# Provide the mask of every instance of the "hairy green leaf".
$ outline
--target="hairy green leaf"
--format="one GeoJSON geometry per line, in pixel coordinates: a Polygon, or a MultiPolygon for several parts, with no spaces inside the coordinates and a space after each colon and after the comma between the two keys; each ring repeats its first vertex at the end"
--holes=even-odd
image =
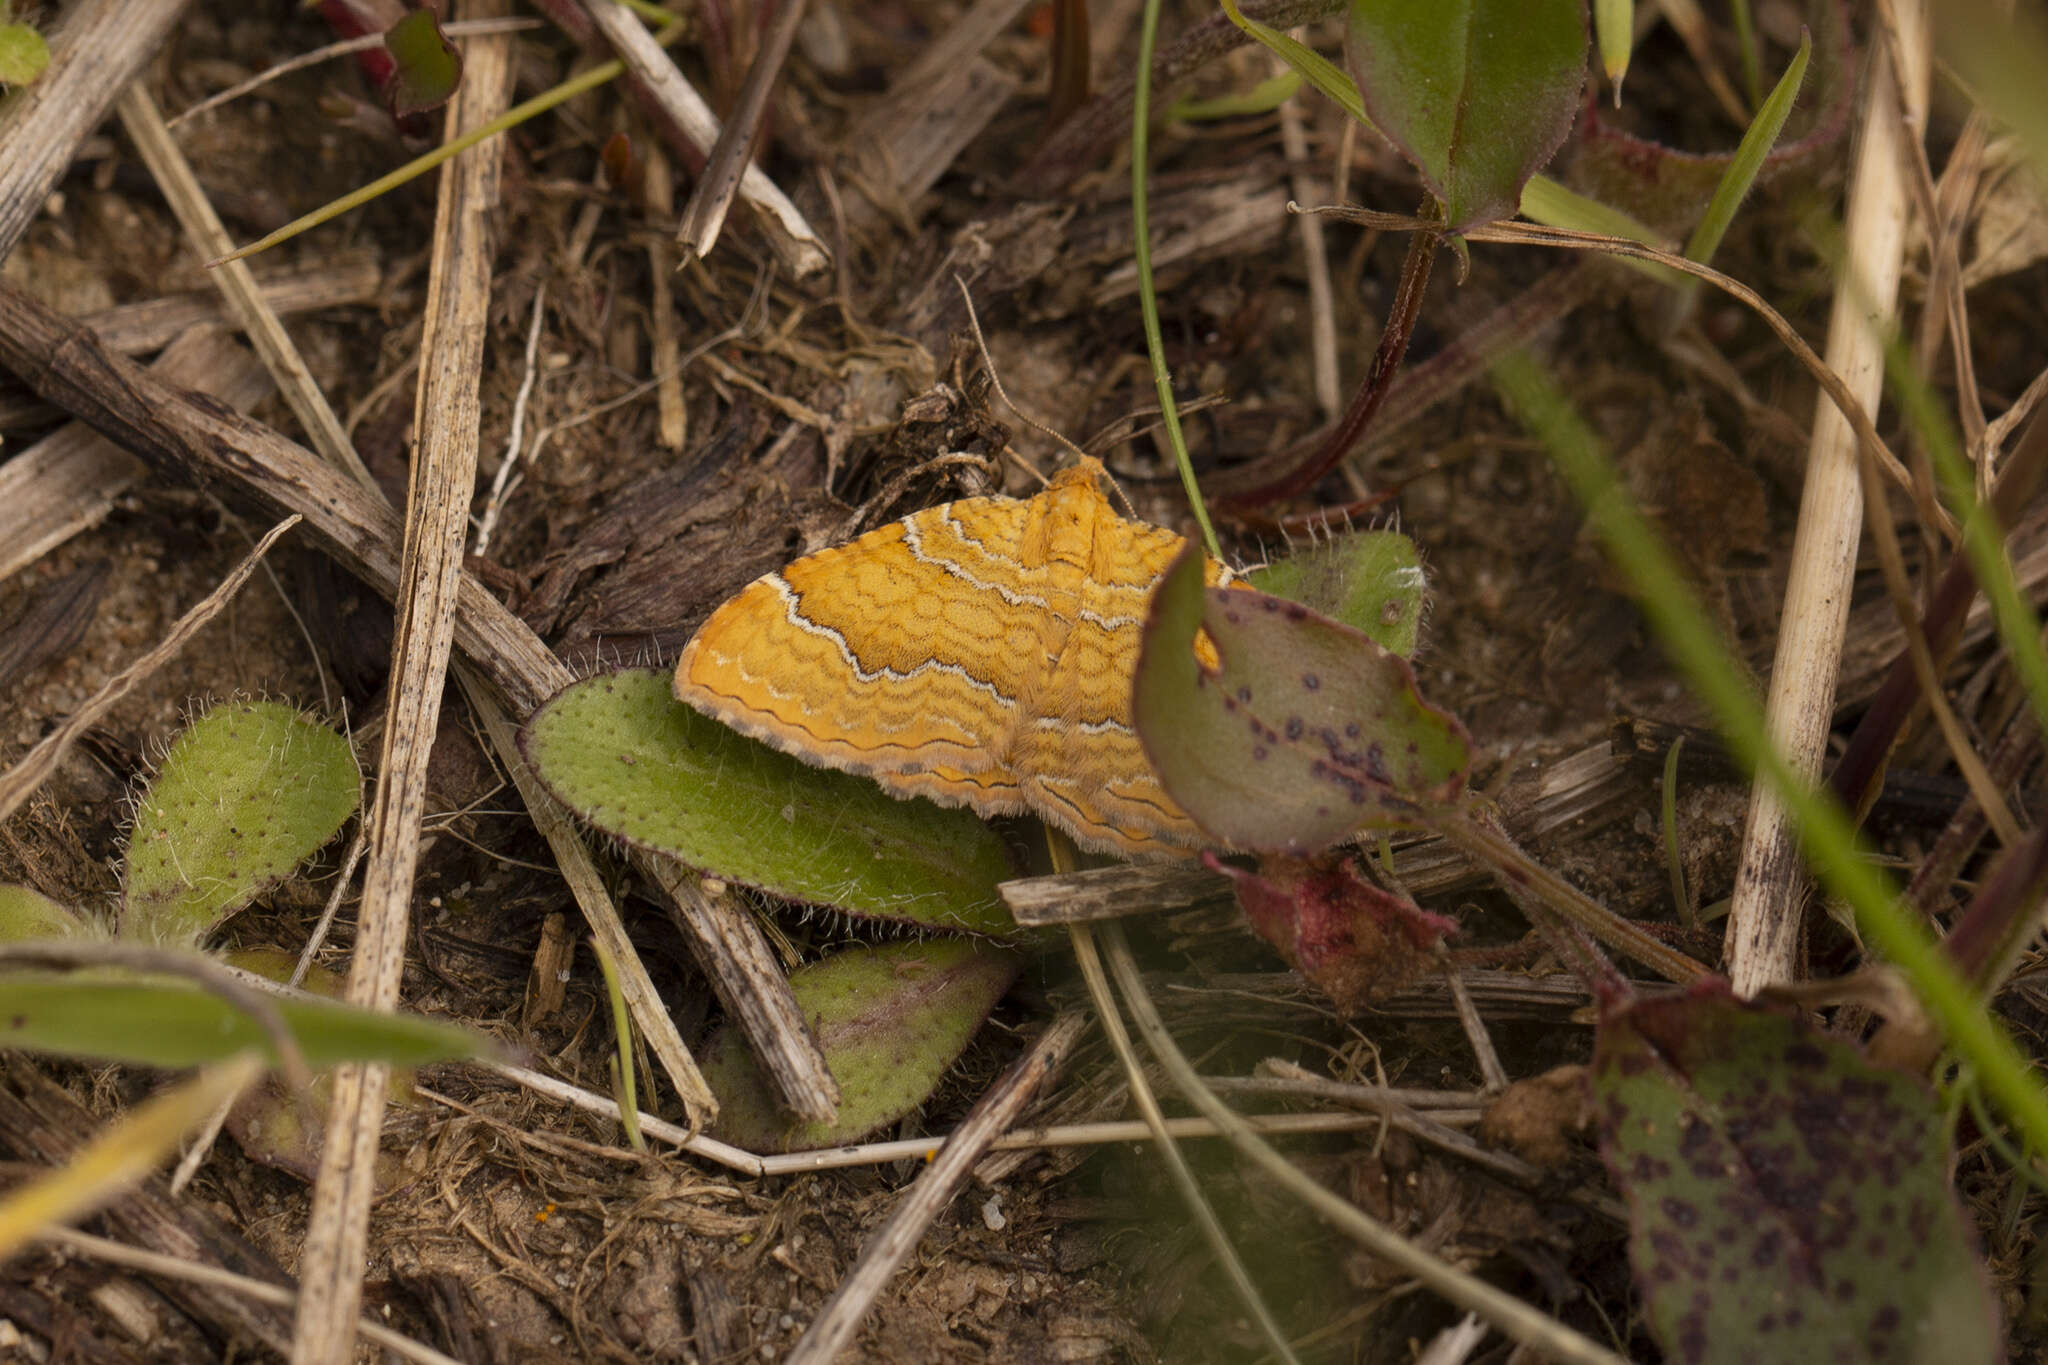
{"type": "Polygon", "coordinates": [[[1244,581],[1264,593],[1294,601],[1361,631],[1392,653],[1413,659],[1426,600],[1425,577],[1414,541],[1398,532],[1374,530],[1342,534],[1317,543],[1246,575],[1244,581]]]}
{"type": "Polygon", "coordinates": [[[197,946],[219,923],[283,878],[335,835],[360,802],[360,775],[347,739],[280,703],[240,701],[218,705],[179,735],[141,803],[129,844],[121,936],[146,942],[197,946]]]}
{"type": "Polygon", "coordinates": [[[835,906],[850,913],[991,934],[1015,931],[994,888],[1013,873],[1001,841],[972,814],[922,801],[899,801],[863,778],[813,767],[736,733],[674,700],[667,673],[641,669],[593,677],[567,688],[532,717],[522,731],[522,748],[554,795],[596,827],[636,845],[664,853],[709,874],[801,901],[835,906]]]}
{"type": "Polygon", "coordinates": [[[0,944],[41,939],[62,939],[79,937],[87,932],[86,922],[71,908],[42,895],[28,887],[10,884],[0,886],[0,944]]]}
{"type": "Polygon", "coordinates": [[[851,1142],[905,1115],[925,1100],[1014,978],[1019,959],[1012,953],[978,941],[932,939],[851,949],[791,974],[790,985],[842,1093],[839,1116],[831,1123],[801,1123],[780,1109],[772,1086],[735,1028],[727,1025],[701,1054],[702,1070],[721,1107],[713,1132],[722,1139],[757,1152],[805,1150],[851,1142]]]}

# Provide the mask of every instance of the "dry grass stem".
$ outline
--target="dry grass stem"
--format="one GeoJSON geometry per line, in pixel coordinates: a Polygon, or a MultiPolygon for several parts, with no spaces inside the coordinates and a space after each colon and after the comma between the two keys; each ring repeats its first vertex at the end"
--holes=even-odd
{"type": "MultiPolygon", "coordinates": [[[[43,1239],[79,1255],[153,1276],[208,1286],[258,1302],[284,1308],[294,1307],[298,1297],[294,1290],[207,1265],[194,1263],[70,1229],[54,1229],[43,1239]]],[[[418,1365],[463,1365],[453,1358],[365,1317],[357,1323],[357,1330],[364,1339],[418,1365]]]]}
{"type": "MultiPolygon", "coordinates": [[[[700,155],[717,143],[720,125],[714,113],[639,19],[616,0],[583,0],[584,7],[604,38],[677,128],[689,138],[700,155]]],[[[788,197],[756,167],[749,164],[741,177],[738,196],[756,211],[756,220],[778,260],[801,280],[828,268],[831,256],[816,233],[788,197]]]]}
{"type": "Polygon", "coordinates": [[[1112,923],[1103,930],[1109,964],[1138,1031],[1185,1097],[1220,1127],[1232,1144],[1325,1220],[1375,1254],[1421,1280],[1452,1303],[1485,1318],[1502,1333],[1553,1358],[1577,1365],[1624,1365],[1620,1357],[1523,1302],[1453,1266],[1323,1188],[1258,1139],[1251,1129],[1205,1086],[1173,1040],[1146,991],[1118,924],[1112,923]]]}
{"type": "MultiPolygon", "coordinates": [[[[1302,266],[1307,284],[1314,393],[1324,421],[1333,423],[1342,415],[1344,402],[1338,366],[1336,316],[1325,235],[1321,221],[1316,215],[1298,215],[1302,266]]],[[[1309,173],[1310,150],[1302,111],[1297,101],[1289,100],[1280,107],[1280,124],[1283,148],[1290,164],[1290,192],[1294,202],[1313,202],[1321,197],[1309,173]]]]}
{"type": "MultiPolygon", "coordinates": [[[[337,58],[385,47],[384,33],[371,33],[329,44],[294,56],[198,101],[169,119],[165,126],[171,130],[190,120],[251,93],[293,72],[329,62],[337,58]]],[[[449,38],[469,38],[526,32],[544,26],[541,20],[514,17],[494,20],[464,21],[441,24],[441,32],[449,38]]]]}
{"type": "Polygon", "coordinates": [[[874,1298],[912,1252],[929,1224],[963,1187],[974,1164],[989,1145],[1031,1102],[1043,1080],[1086,1030],[1086,1016],[1069,1014],[1056,1017],[1024,1054],[973,1108],[883,1225],[868,1239],[856,1264],[827,1301],[786,1360],[792,1365],[832,1365],[850,1343],[874,1298]]]}
{"type": "Polygon", "coordinates": [[[130,0],[84,0],[66,9],[63,22],[50,37],[50,63],[38,80],[12,93],[0,107],[0,259],[9,255],[68,169],[80,143],[97,127],[124,89],[162,50],[185,7],[184,0],[153,0],[139,5],[130,0]]]}
{"type": "Polygon", "coordinates": [[[1291,1365],[1296,1359],[1285,1334],[1250,1275],[1229,1235],[1168,1129],[1165,1116],[1152,1089],[1120,1013],[1090,927],[1074,923],[1068,927],[1068,935],[1098,1019],[1122,1068],[1127,1094],[1141,1116],[1181,1200],[1226,1275],[1235,1296],[1254,1321],[1270,1352],[1291,1365]]]}
{"type": "MultiPolygon", "coordinates": [[[[232,260],[210,272],[230,310],[257,351],[316,452],[370,490],[377,486],[276,313],[267,304],[255,275],[244,260],[232,260]]],[[[234,243],[164,123],[160,112],[146,89],[136,84],[123,94],[118,106],[122,123],[202,260],[218,260],[234,251],[234,243]]]]}
{"type": "Polygon", "coordinates": [[[84,732],[100,720],[116,703],[182,649],[199,630],[218,615],[250,577],[266,553],[285,532],[300,523],[295,514],[275,525],[222,583],[182,616],[161,642],[101,686],[95,694],[41,740],[24,758],[0,776],[0,821],[7,820],[56,768],[64,755],[84,732]]]}
{"type": "Polygon", "coordinates": [[[735,195],[739,192],[746,171],[752,167],[752,150],[758,140],[771,96],[807,7],[804,0],[784,0],[774,10],[737,97],[707,156],[675,228],[675,240],[687,259],[708,257],[716,244],[735,195]]]}
{"type": "Polygon", "coordinates": [[[514,725],[487,689],[465,669],[462,673],[466,695],[483,722],[494,749],[511,774],[531,819],[547,840],[559,870],[595,936],[615,960],[620,988],[636,1025],[683,1104],[693,1131],[715,1119],[719,1107],[629,936],[625,925],[578,828],[547,794],[519,750],[514,725]]]}
{"type": "MultiPolygon", "coordinates": [[[[479,385],[487,331],[493,244],[490,219],[497,206],[502,147],[490,144],[469,148],[444,165],[440,179],[416,412],[418,422],[398,591],[398,620],[375,794],[365,821],[369,850],[347,999],[368,1009],[391,1010],[398,1003],[426,790],[426,772],[451,655],[468,504],[474,488],[480,420],[479,385]]],[[[378,1143],[383,1125],[388,1066],[353,1064],[336,1069],[304,1255],[292,1351],[293,1365],[342,1365],[353,1358],[378,1143]]],[[[448,137],[496,118],[509,103],[513,46],[507,37],[472,43],[461,88],[447,110],[448,137]]],[[[474,17],[497,17],[498,0],[473,0],[474,17]]]]}
{"type": "MultiPolygon", "coordinates": [[[[0,580],[5,580],[103,520],[123,493],[149,472],[146,465],[81,422],[71,422],[0,464],[0,580]]],[[[152,372],[167,382],[209,393],[239,411],[246,412],[271,391],[269,380],[257,358],[227,335],[203,325],[175,339],[152,366],[152,372]]]]}
{"type": "MultiPolygon", "coordinates": [[[[224,480],[261,505],[300,514],[335,559],[385,596],[401,596],[398,552],[404,529],[385,504],[268,427],[193,402],[187,394],[102,348],[91,334],[68,322],[5,281],[0,279],[0,363],[126,447],[193,478],[224,480]]],[[[653,855],[635,854],[633,862],[673,899],[672,910],[704,969],[796,1113],[819,1118],[835,1112],[838,1094],[761,929],[746,909],[703,890],[696,877],[653,855]]],[[[526,715],[575,678],[529,627],[473,579],[463,576],[453,610],[457,645],[502,696],[509,712],[526,715]]]]}
{"type": "MultiPolygon", "coordinates": [[[[1864,521],[1858,434],[1829,395],[1817,407],[1767,703],[1767,724],[1772,741],[1797,776],[1818,779],[1832,718],[1855,567],[1864,521]]],[[[1864,411],[1874,410],[1884,385],[1884,352],[1901,275],[1910,202],[1904,137],[1924,125],[1930,70],[1928,17],[1921,0],[1903,0],[1895,9],[1901,29],[1895,49],[1912,67],[1899,72],[1875,50],[1852,176],[1842,264],[1829,331],[1827,368],[1842,379],[1864,411]]],[[[1805,899],[1806,871],[1788,811],[1771,788],[1759,784],[1753,794],[1725,940],[1729,979],[1742,995],[1794,977],[1805,899]]]]}

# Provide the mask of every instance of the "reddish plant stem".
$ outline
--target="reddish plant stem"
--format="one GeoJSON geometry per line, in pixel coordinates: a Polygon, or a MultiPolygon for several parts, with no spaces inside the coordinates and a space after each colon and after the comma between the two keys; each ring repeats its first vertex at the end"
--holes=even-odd
{"type": "Polygon", "coordinates": [[[1089,96],[1091,76],[1091,41],[1086,0],[1056,0],[1052,7],[1051,70],[1048,94],[1047,127],[1056,127],[1087,102],[1089,96]]]}
{"type": "Polygon", "coordinates": [[[1442,233],[1423,229],[1411,237],[1398,284],[1372,364],[1343,417],[1321,447],[1305,464],[1271,482],[1229,497],[1224,505],[1231,508],[1255,506],[1298,495],[1313,485],[1353,448],[1386,398],[1393,377],[1404,358],[1416,324],[1442,233]]]}

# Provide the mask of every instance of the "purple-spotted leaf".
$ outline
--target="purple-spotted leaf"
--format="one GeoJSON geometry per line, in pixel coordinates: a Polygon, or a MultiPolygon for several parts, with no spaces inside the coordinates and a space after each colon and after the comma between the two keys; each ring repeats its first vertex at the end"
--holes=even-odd
{"type": "Polygon", "coordinates": [[[1205,852],[1203,863],[1231,880],[1239,904],[1252,928],[1347,1015],[1359,1013],[1390,991],[1406,983],[1433,959],[1434,946],[1459,929],[1455,921],[1426,912],[1405,896],[1397,896],[1365,881],[1342,853],[1326,853],[1310,860],[1279,855],[1262,859],[1256,871],[1231,867],[1205,852]]]}
{"type": "Polygon", "coordinates": [[[1523,185],[1550,160],[1572,128],[1584,81],[1588,44],[1585,0],[1351,0],[1346,45],[1347,64],[1372,123],[1415,165],[1426,186],[1444,206],[1446,227],[1454,233],[1515,214],[1523,185]]]}
{"type": "Polygon", "coordinates": [[[828,1123],[808,1123],[789,1117],[738,1030],[728,1024],[700,1054],[703,1074],[720,1103],[714,1134],[755,1152],[808,1150],[853,1141],[909,1113],[925,1100],[1015,978],[1018,955],[972,939],[924,939],[850,949],[791,973],[789,985],[843,1095],[837,1118],[828,1123]]]}
{"type": "Polygon", "coordinates": [[[1593,1071],[1602,1151],[1631,1208],[1631,1256],[1652,1329],[1669,1361],[1700,1365],[1753,1365],[1760,1361],[1852,1361],[1878,1365],[1986,1365],[2000,1358],[1999,1315],[1950,1186],[1943,1120],[1933,1095],[1919,1079],[1870,1064],[1852,1044],[1818,1032],[1796,1015],[1735,999],[1718,979],[1682,994],[1636,1003],[1600,1021],[1593,1071]]]}
{"type": "Polygon", "coordinates": [[[1141,742],[1167,793],[1220,844],[1241,850],[1303,854],[1326,848],[1360,829],[1413,825],[1423,807],[1451,800],[1461,788],[1470,759],[1470,741],[1460,722],[1422,699],[1409,663],[1359,632],[1290,601],[1243,589],[1204,590],[1201,553],[1190,545],[1166,572],[1152,596],[1134,682],[1133,716],[1141,742]]]}
{"type": "Polygon", "coordinates": [[[382,95],[395,120],[402,120],[440,108],[452,97],[459,85],[463,68],[460,52],[442,31],[434,9],[424,7],[409,11],[386,30],[383,39],[395,65],[382,86],[382,95]]]}

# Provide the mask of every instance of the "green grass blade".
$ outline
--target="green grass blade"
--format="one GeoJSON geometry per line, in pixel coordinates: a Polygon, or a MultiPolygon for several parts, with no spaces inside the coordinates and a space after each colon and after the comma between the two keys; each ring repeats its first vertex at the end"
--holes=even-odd
{"type": "Polygon", "coordinates": [[[1852,905],[1862,937],[1902,970],[1952,1048],[1976,1067],[1983,1083],[2036,1151],[2048,1151],[2048,1099],[2022,1057],[1920,925],[1902,912],[1886,875],[1859,854],[1853,829],[1841,806],[1797,778],[1769,740],[1761,707],[1686,583],[1675,561],[1625,495],[1594,435],[1547,377],[1519,351],[1497,362],[1493,376],[1524,424],[1544,443],[1610,554],[1632,584],[1664,647],[1711,709],[1736,755],[1770,785],[1795,817],[1804,848],[1828,890],[1852,905]]]}
{"type": "Polygon", "coordinates": [[[1711,261],[1742,203],[1754,185],[1791,112],[1808,67],[1812,48],[1811,35],[1802,31],[1800,48],[1782,77],[1751,123],[1718,184],[1706,211],[1686,245],[1685,257],[1703,264],[1711,261]]]}
{"type": "MultiPolygon", "coordinates": [[[[1358,89],[1348,74],[1320,54],[1284,33],[1244,16],[1233,0],[1221,0],[1223,11],[1229,19],[1248,35],[1279,57],[1312,86],[1339,105],[1350,116],[1369,129],[1377,130],[1368,116],[1358,89]]],[[[1149,43],[1141,61],[1138,78],[1138,109],[1141,116],[1149,93],[1149,43]]],[[[1148,5],[1148,15],[1156,16],[1156,5],[1148,5]]]]}
{"type": "MultiPolygon", "coordinates": [[[[350,211],[434,169],[466,149],[605,84],[624,73],[624,63],[616,60],[601,64],[505,112],[501,116],[434,149],[382,177],[311,212],[210,264],[214,266],[253,256],[350,211]]],[[[656,37],[664,40],[671,35],[666,31],[656,37]]]]}
{"type": "Polygon", "coordinates": [[[1999,638],[2022,682],[2037,725],[2048,731],[2048,647],[2043,644],[2040,621],[2018,586],[2003,547],[2006,529],[1997,525],[1989,506],[1977,497],[1972,467],[1963,455],[1956,433],[1926,381],[1913,367],[1905,348],[1895,340],[1887,349],[1888,380],[1904,415],[1927,448],[1945,502],[1960,522],[1963,549],[1992,611],[1999,638]]]}
{"type": "MultiPolygon", "coordinates": [[[[1178,417],[1170,370],[1166,363],[1155,283],[1150,263],[1148,178],[1149,152],[1150,76],[1156,45],[1160,0],[1147,0],[1143,10],[1135,81],[1131,140],[1134,255],[1144,333],[1163,425],[1189,502],[1201,533],[1202,543],[1212,557],[1221,558],[1220,544],[1204,504],[1178,417]]],[[[1226,0],[1225,10],[1254,37],[1260,36],[1226,0]]],[[[1286,41],[1311,57],[1315,56],[1290,39],[1286,41]]],[[[1303,72],[1314,84],[1317,79],[1307,71],[1303,72]]]]}

